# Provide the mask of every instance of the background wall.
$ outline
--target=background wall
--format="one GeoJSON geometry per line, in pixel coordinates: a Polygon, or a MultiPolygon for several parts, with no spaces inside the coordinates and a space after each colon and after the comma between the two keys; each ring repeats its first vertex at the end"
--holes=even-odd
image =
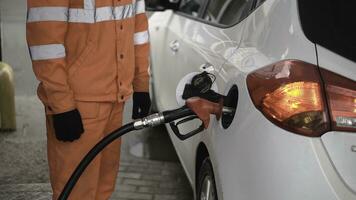
{"type": "Polygon", "coordinates": [[[27,46],[26,43],[26,28],[25,24],[26,20],[26,0],[0,0],[0,16],[2,44],[2,57],[3,61],[9,64],[13,67],[15,75],[16,95],[34,95],[36,92],[37,82],[33,73],[27,46]]]}

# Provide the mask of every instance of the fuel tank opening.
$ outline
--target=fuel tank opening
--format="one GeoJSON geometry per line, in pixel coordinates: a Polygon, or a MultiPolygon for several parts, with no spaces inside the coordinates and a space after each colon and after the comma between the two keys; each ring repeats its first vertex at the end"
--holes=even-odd
{"type": "Polygon", "coordinates": [[[239,95],[238,88],[235,84],[229,91],[227,95],[224,99],[224,107],[226,107],[233,108],[233,112],[222,112],[222,125],[224,129],[228,129],[231,124],[234,118],[236,111],[236,110],[238,103],[238,97],[239,95]]]}

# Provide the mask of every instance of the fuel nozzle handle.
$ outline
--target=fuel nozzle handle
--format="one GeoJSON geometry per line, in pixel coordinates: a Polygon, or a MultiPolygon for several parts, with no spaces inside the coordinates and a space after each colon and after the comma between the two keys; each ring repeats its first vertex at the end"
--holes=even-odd
{"type": "Polygon", "coordinates": [[[217,119],[220,119],[223,111],[223,104],[222,100],[218,103],[212,102],[202,98],[196,97],[195,98],[191,98],[186,101],[186,106],[171,113],[166,113],[167,120],[170,121],[169,125],[176,136],[181,140],[185,140],[192,137],[197,134],[201,132],[209,127],[210,119],[210,115],[215,115],[217,119]],[[200,126],[195,129],[193,129],[186,133],[182,133],[178,126],[199,118],[201,122],[200,126]],[[184,118],[175,123],[174,119],[179,119],[184,118]]]}
{"type": "Polygon", "coordinates": [[[191,109],[186,106],[177,109],[161,112],[163,113],[156,113],[138,120],[134,122],[134,126],[136,130],[139,130],[148,127],[153,127],[172,122],[172,121],[176,120],[190,116],[194,116],[195,114],[191,109]]]}
{"type": "Polygon", "coordinates": [[[200,126],[194,130],[190,130],[188,133],[184,133],[184,134],[180,131],[179,126],[193,120],[198,119],[198,117],[192,110],[192,109],[187,106],[184,106],[184,107],[171,111],[166,112],[162,112],[165,117],[166,124],[168,122],[174,134],[181,140],[185,140],[203,131],[204,129],[204,123],[202,122],[200,126]],[[178,122],[174,121],[178,119],[178,122]]]}
{"type": "Polygon", "coordinates": [[[210,122],[210,115],[213,114],[219,120],[223,112],[233,112],[233,109],[224,107],[222,101],[219,103],[212,102],[202,98],[197,97],[191,98],[186,101],[186,105],[180,108],[172,110],[161,112],[163,113],[157,113],[141,119],[134,122],[134,126],[136,130],[139,130],[148,127],[153,127],[167,123],[169,123],[172,129],[176,136],[182,140],[184,140],[202,131],[208,127],[210,122]],[[186,134],[181,134],[178,128],[179,125],[186,123],[193,120],[199,118],[202,122],[201,126],[197,129],[190,132],[186,134]],[[176,123],[175,120],[181,120],[176,123]]]}
{"type": "Polygon", "coordinates": [[[169,123],[175,120],[181,119],[190,116],[192,116],[197,115],[187,106],[183,106],[183,107],[173,110],[167,111],[165,111],[161,114],[163,114],[165,123],[169,123]]]}
{"type": "Polygon", "coordinates": [[[204,126],[206,129],[209,125],[210,115],[215,115],[217,118],[219,120],[223,112],[233,112],[233,109],[226,107],[223,106],[223,99],[218,103],[213,102],[202,98],[196,97],[192,97],[194,98],[191,98],[186,101],[186,105],[180,108],[174,110],[168,111],[163,112],[162,114],[164,119],[164,123],[169,123],[175,120],[183,118],[190,116],[197,116],[200,120],[204,122],[204,126]]]}

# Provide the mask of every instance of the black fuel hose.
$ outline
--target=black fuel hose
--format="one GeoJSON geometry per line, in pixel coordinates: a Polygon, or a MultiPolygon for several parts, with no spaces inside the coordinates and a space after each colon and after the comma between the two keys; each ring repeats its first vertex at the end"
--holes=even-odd
{"type": "Polygon", "coordinates": [[[166,123],[189,116],[194,115],[194,112],[189,109],[189,108],[185,106],[175,110],[167,111],[160,113],[154,114],[140,120],[135,121],[123,126],[105,137],[91,149],[81,161],[75,170],[66,184],[59,197],[58,200],[67,200],[72,190],[76,184],[82,174],[87,167],[91,162],[104,148],[115,140],[129,132],[136,130],[139,130],[144,128],[157,126],[166,123]]]}
{"type": "Polygon", "coordinates": [[[108,135],[93,147],[81,161],[80,163],[72,174],[70,178],[66,184],[59,197],[58,200],[67,200],[72,190],[84,171],[94,158],[108,145],[118,138],[124,135],[129,132],[135,130],[134,124],[133,122],[123,126],[119,129],[108,135]]]}

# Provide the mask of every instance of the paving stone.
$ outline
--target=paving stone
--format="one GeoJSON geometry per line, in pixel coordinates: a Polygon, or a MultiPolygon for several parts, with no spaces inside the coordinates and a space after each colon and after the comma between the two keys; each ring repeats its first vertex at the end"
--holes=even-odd
{"type": "Polygon", "coordinates": [[[162,188],[171,188],[171,189],[173,188],[177,188],[184,187],[185,184],[183,183],[178,182],[174,181],[170,181],[172,182],[162,182],[158,185],[162,188]]]}
{"type": "Polygon", "coordinates": [[[142,177],[143,180],[161,181],[166,181],[171,180],[174,178],[170,176],[165,176],[153,174],[143,174],[142,177]]]}
{"type": "Polygon", "coordinates": [[[140,179],[142,175],[139,173],[124,172],[120,172],[119,175],[120,178],[127,178],[136,179],[140,179]]]}
{"type": "Polygon", "coordinates": [[[135,172],[142,173],[157,174],[162,174],[162,170],[161,169],[151,168],[147,168],[139,166],[136,166],[134,165],[129,167],[125,170],[128,172],[135,172]]]}
{"type": "Polygon", "coordinates": [[[127,166],[121,166],[120,164],[119,172],[123,172],[127,171],[127,166]]]}
{"type": "Polygon", "coordinates": [[[153,195],[152,194],[148,194],[132,192],[118,192],[120,193],[115,193],[112,197],[113,200],[117,198],[124,198],[132,200],[151,200],[153,199],[153,195]]]}
{"type": "Polygon", "coordinates": [[[131,185],[118,184],[116,187],[115,191],[118,192],[123,192],[121,191],[126,192],[133,192],[137,191],[137,186],[131,185]]]}
{"type": "Polygon", "coordinates": [[[8,193],[4,193],[0,192],[0,199],[3,200],[51,200],[51,192],[24,192],[8,193]]]}
{"type": "Polygon", "coordinates": [[[176,171],[172,170],[165,169],[161,171],[161,174],[164,175],[172,175],[176,173],[174,172],[176,171]]]}
{"type": "Polygon", "coordinates": [[[51,191],[51,187],[49,183],[43,183],[41,184],[10,184],[0,185],[0,192],[32,192],[30,191],[39,192],[49,192],[51,191]]]}
{"type": "Polygon", "coordinates": [[[152,186],[154,187],[159,186],[160,183],[156,181],[139,180],[136,179],[124,179],[123,184],[133,185],[140,186],[152,186]]]}
{"type": "Polygon", "coordinates": [[[157,194],[159,195],[154,195],[154,200],[178,200],[178,197],[174,195],[167,195],[157,194]]]}
{"type": "Polygon", "coordinates": [[[163,189],[158,187],[140,186],[139,185],[138,191],[139,193],[143,193],[158,194],[172,194],[177,195],[174,189],[165,189],[167,188],[163,189]]]}

